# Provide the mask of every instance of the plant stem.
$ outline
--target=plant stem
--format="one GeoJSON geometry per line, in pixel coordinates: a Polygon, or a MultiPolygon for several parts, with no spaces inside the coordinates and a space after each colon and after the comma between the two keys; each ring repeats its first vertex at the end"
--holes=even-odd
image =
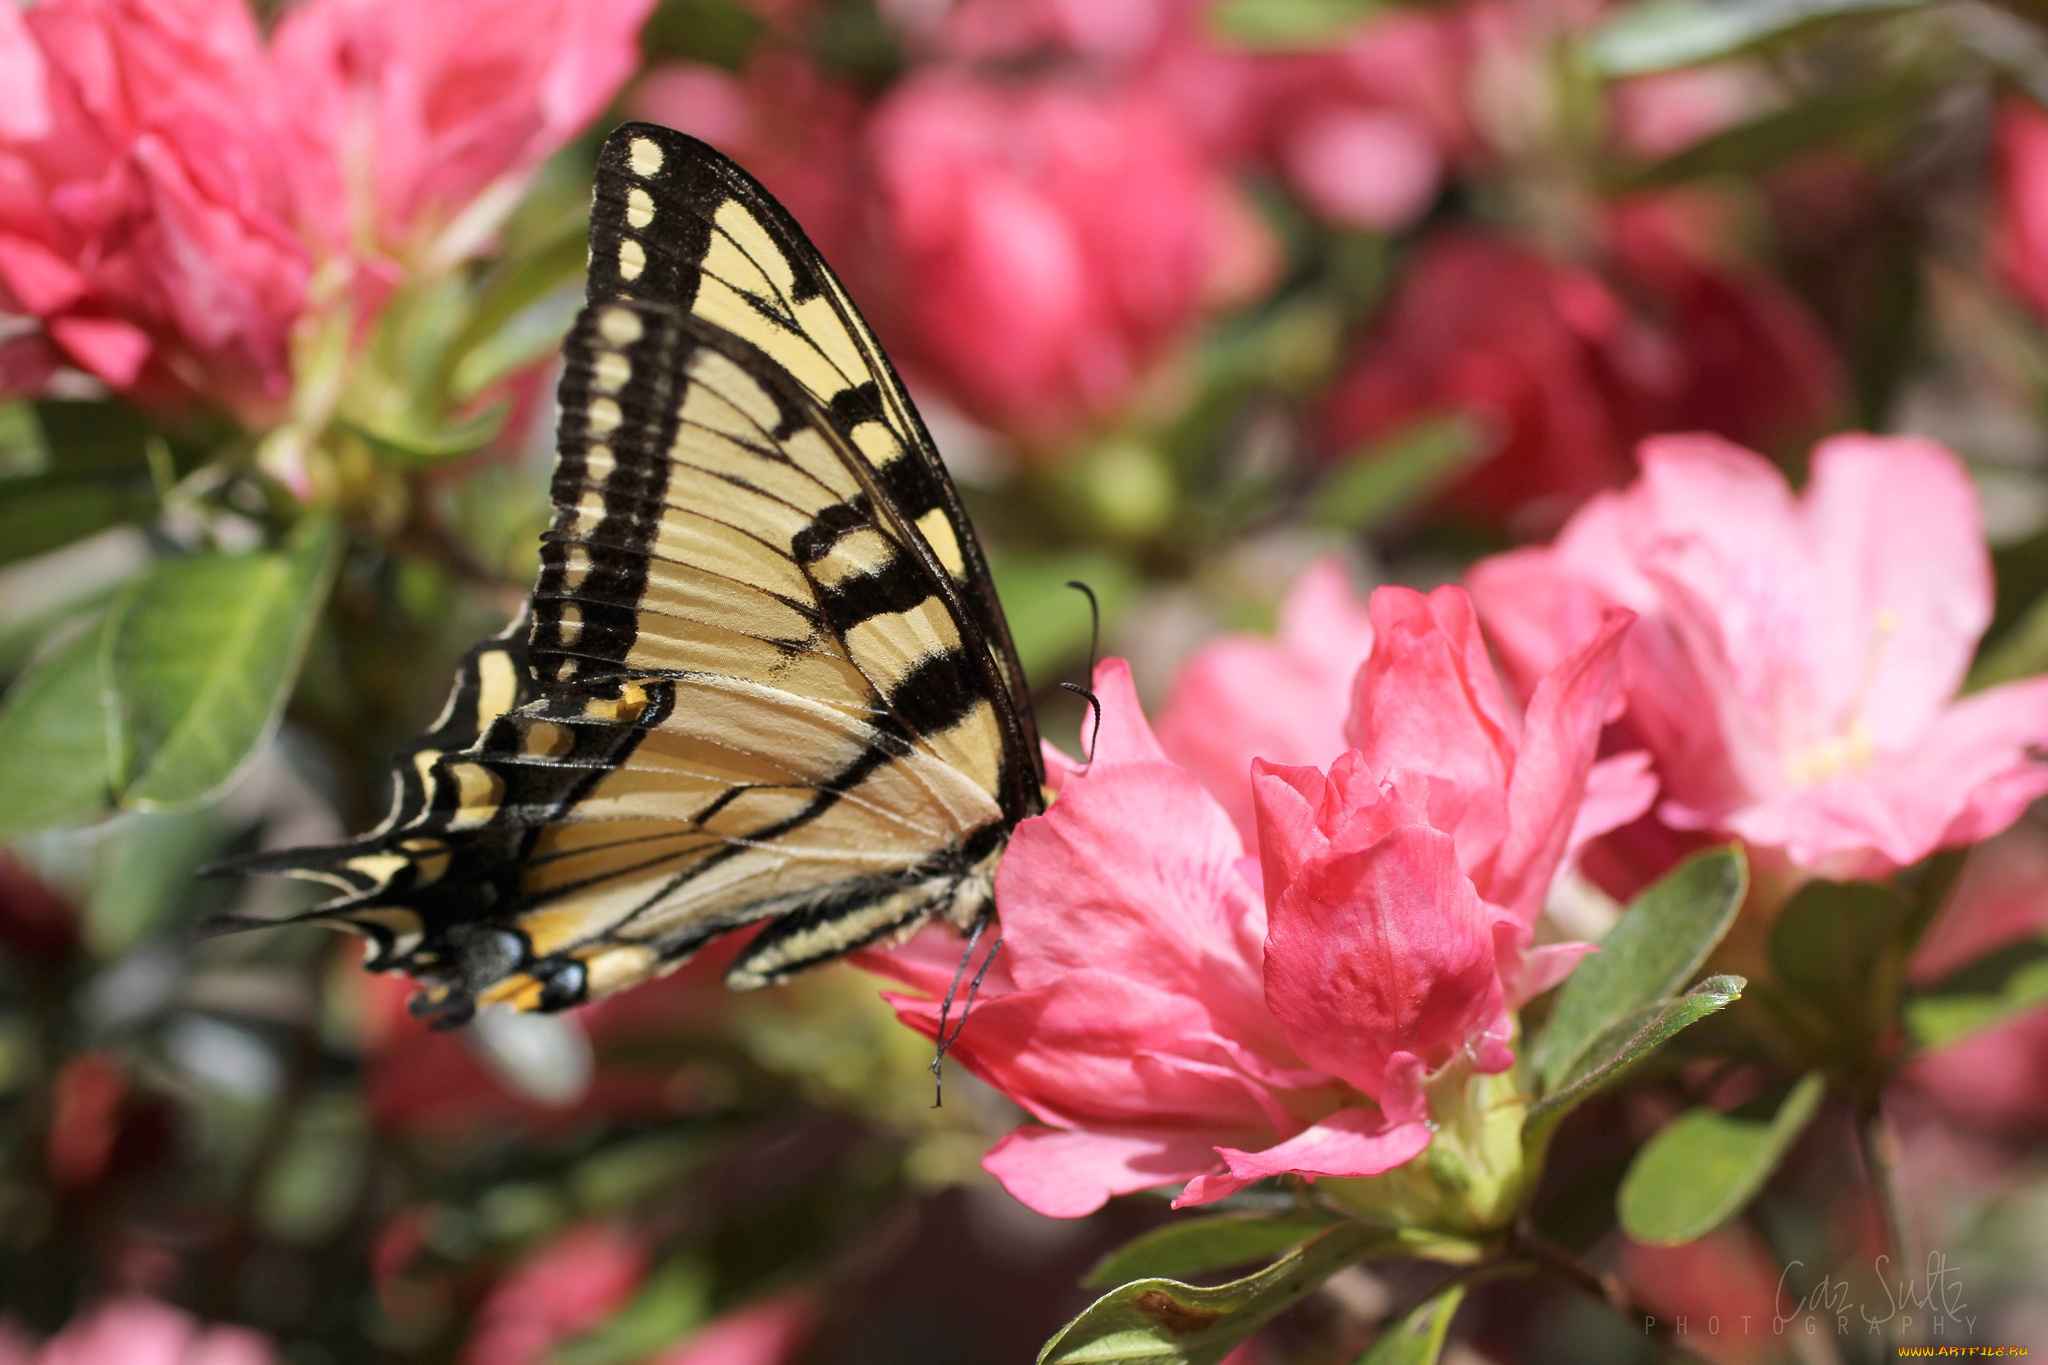
{"type": "MultiPolygon", "coordinates": [[[[1885,1117],[1881,1099],[1872,1099],[1859,1113],[1854,1124],[1867,1180],[1880,1213],[1886,1253],[1894,1274],[1908,1273],[1910,1248],[1901,1201],[1898,1192],[1893,1154],[1897,1151],[1896,1140],[1885,1117]]],[[[1889,1325],[1887,1331],[1896,1338],[1897,1325],[1889,1325]]]]}
{"type": "Polygon", "coordinates": [[[1700,1365],[1701,1359],[1680,1342],[1674,1326],[1651,1314],[1631,1295],[1616,1275],[1595,1273],[1564,1248],[1540,1234],[1525,1219],[1515,1232],[1514,1248],[1539,1270],[1602,1302],[1626,1321],[1643,1323],[1645,1334],[1676,1358],[1700,1365]]]}

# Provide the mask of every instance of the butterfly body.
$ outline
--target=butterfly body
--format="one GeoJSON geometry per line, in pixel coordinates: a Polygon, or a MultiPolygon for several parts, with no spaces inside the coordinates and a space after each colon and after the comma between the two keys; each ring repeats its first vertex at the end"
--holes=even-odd
{"type": "Polygon", "coordinates": [[[605,144],[594,196],[588,305],[565,343],[554,511],[529,609],[505,633],[470,650],[442,718],[398,755],[393,812],[377,830],[347,845],[264,855],[249,867],[326,880],[343,894],[307,914],[369,936],[371,969],[406,971],[424,984],[423,1006],[454,1022],[484,1003],[553,1010],[622,988],[681,962],[714,937],[762,924],[727,974],[733,986],[754,987],[941,917],[965,929],[991,910],[995,868],[1014,823],[1040,809],[1042,776],[1026,686],[972,528],[904,390],[837,280],[775,201],[724,157],[680,133],[629,123],[605,144]]]}

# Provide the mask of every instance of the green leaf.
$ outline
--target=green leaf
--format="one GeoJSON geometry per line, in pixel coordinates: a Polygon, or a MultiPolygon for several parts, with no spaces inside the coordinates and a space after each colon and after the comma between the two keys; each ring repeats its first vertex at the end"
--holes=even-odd
{"type": "Polygon", "coordinates": [[[0,565],[40,555],[114,525],[145,518],[155,512],[159,504],[148,480],[70,479],[51,477],[12,481],[0,487],[0,565]]]}
{"type": "Polygon", "coordinates": [[[1338,1270],[1369,1255],[1391,1240],[1385,1231],[1345,1221],[1256,1274],[1211,1289],[1154,1277],[1126,1284],[1099,1299],[1051,1339],[1037,1357],[1040,1365],[1215,1365],[1264,1324],[1305,1296],[1338,1270]]]}
{"type": "Polygon", "coordinates": [[[1207,10],[1210,33],[1229,45],[1259,50],[1312,49],[1330,45],[1368,16],[1384,8],[1384,0],[1218,0],[1207,10]]]}
{"type": "Polygon", "coordinates": [[[0,703],[0,839],[11,838],[43,828],[91,820],[107,813],[111,772],[108,743],[111,724],[101,654],[103,627],[96,622],[29,666],[0,703]]]}
{"type": "Polygon", "coordinates": [[[1144,1234],[1103,1257],[1081,1282],[1088,1287],[1114,1285],[1141,1278],[1165,1277],[1199,1273],[1260,1260],[1304,1242],[1333,1223],[1331,1214],[1272,1215],[1228,1214],[1174,1222],[1144,1234]]]}
{"type": "Polygon", "coordinates": [[[1763,43],[1788,36],[1811,25],[1846,16],[1887,13],[1916,6],[1920,0],[1653,0],[1626,8],[1594,32],[1587,48],[1595,67],[1607,77],[1631,76],[1723,59],[1763,43]]]}
{"type": "Polygon", "coordinates": [[[415,465],[445,463],[477,451],[490,442],[502,428],[509,411],[509,404],[500,400],[472,417],[433,426],[418,421],[416,413],[386,414],[381,420],[355,419],[346,424],[400,464],[415,465]]]}
{"type": "Polygon", "coordinates": [[[1980,653],[1965,683],[1964,692],[1973,692],[2048,671],[2048,594],[2038,598],[2011,627],[1995,638],[1995,642],[1980,653]]]}
{"type": "Polygon", "coordinates": [[[1464,1296],[1465,1286],[1455,1285],[1427,1299],[1382,1333],[1354,1365],[1434,1365],[1440,1358],[1450,1327],[1464,1296]]]}
{"type": "Polygon", "coordinates": [[[1718,975],[1705,980],[1684,995],[1647,1004],[1602,1031],[1580,1054],[1559,1084],[1530,1109],[1524,1126],[1524,1146],[1543,1140],[1555,1123],[1580,1103],[1619,1079],[1680,1031],[1737,1000],[1748,983],[1740,976],[1718,975]]]}
{"type": "Polygon", "coordinates": [[[1466,414],[1449,414],[1419,419],[1349,457],[1313,496],[1308,514],[1314,522],[1349,530],[1367,530],[1421,503],[1486,453],[1486,443],[1477,422],[1466,414]]]}
{"type": "Polygon", "coordinates": [[[1925,89],[1921,83],[1895,80],[1811,99],[1720,132],[1628,176],[1619,188],[1636,190],[1676,185],[1708,176],[1757,176],[1795,157],[1824,146],[1842,146],[1875,155],[1891,144],[1907,127],[1925,89]]]}
{"type": "Polygon", "coordinates": [[[113,700],[110,747],[116,802],[129,809],[160,810],[194,806],[222,788],[276,726],[334,570],[339,538],[331,521],[303,523],[284,553],[197,556],[160,565],[116,600],[104,630],[101,667],[113,700]]]}
{"type": "Polygon", "coordinates": [[[1621,1225],[1634,1240],[1657,1245],[1680,1245],[1708,1234],[1734,1218],[1756,1195],[1790,1147],[1814,1117],[1825,1089],[1824,1075],[1816,1070],[1802,1077],[1767,1121],[1697,1108],[1664,1128],[1638,1153],[1621,1185],[1617,1202],[1621,1225]]]}
{"type": "Polygon", "coordinates": [[[135,816],[99,846],[84,916],[84,937],[91,950],[104,960],[116,957],[181,908],[201,885],[195,881],[196,870],[225,851],[234,831],[215,808],[184,812],[135,816]]]}
{"type": "Polygon", "coordinates": [[[1688,983],[1733,923],[1747,890],[1747,863],[1738,846],[1728,846],[1697,853],[1639,895],[1600,943],[1600,951],[1585,958],[1562,986],[1548,1024],[1534,1048],[1533,1062],[1545,1090],[1553,1088],[1602,1032],[1650,1003],[1671,997],[1688,983]]]}
{"type": "Polygon", "coordinates": [[[654,1357],[703,1322],[709,1310],[709,1277],[702,1266],[686,1254],[672,1257],[650,1274],[630,1303],[595,1330],[554,1349],[546,1358],[550,1365],[637,1365],[654,1357]]]}
{"type": "Polygon", "coordinates": [[[2005,947],[1957,971],[1929,991],[1914,996],[1905,1003],[1905,1021],[1912,1043],[1921,1050],[1943,1047],[1981,1029],[1991,1027],[2048,1002],[2048,936],[2038,936],[2005,947]]]}
{"type": "Polygon", "coordinates": [[[1892,888],[1870,882],[1809,882],[1782,909],[1770,936],[1769,955],[1776,980],[1765,998],[1817,1055],[1854,1071],[1866,1071],[1880,1061],[1879,1053],[1898,1016],[1909,930],[1916,919],[1916,906],[1892,888]]]}
{"type": "Polygon", "coordinates": [[[0,407],[0,518],[0,565],[34,557],[113,525],[154,515],[159,505],[148,456],[150,435],[139,417],[119,403],[52,401],[0,407]]]}

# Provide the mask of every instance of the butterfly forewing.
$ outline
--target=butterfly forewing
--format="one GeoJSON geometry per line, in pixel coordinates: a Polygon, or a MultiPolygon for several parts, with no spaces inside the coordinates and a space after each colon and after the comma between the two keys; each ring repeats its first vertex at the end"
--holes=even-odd
{"type": "MultiPolygon", "coordinates": [[[[851,446],[881,479],[890,509],[915,530],[913,547],[947,572],[964,609],[965,624],[1004,681],[1016,747],[1036,755],[1037,739],[1026,685],[981,550],[935,448],[900,382],[843,286],[786,211],[742,169],[700,141],[656,125],[629,122],[611,135],[599,157],[592,211],[589,297],[649,300],[674,305],[752,343],[831,413],[851,446]]],[[[1037,802],[1035,771],[1031,790],[1011,793],[1010,808],[1021,812],[1037,802]]]]}
{"type": "Polygon", "coordinates": [[[254,866],[324,879],[345,893],[305,916],[354,925],[373,939],[372,968],[408,970],[426,985],[425,1004],[451,1021],[486,1003],[553,1009],[631,984],[684,959],[714,936],[766,920],[727,975],[735,986],[759,985],[942,915],[964,926],[991,904],[993,867],[1015,822],[1039,808],[1040,767],[1020,673],[970,528],[899,384],[830,273],[776,204],[726,160],[681,135],[630,124],[605,146],[593,215],[591,301],[565,344],[555,508],[526,622],[470,652],[441,720],[399,755],[394,811],[376,832],[345,846],[264,856],[254,866]]]}

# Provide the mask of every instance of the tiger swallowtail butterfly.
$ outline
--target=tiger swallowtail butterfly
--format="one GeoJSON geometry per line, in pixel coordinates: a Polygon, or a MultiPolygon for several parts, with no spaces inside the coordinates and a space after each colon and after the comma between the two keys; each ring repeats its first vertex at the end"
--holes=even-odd
{"type": "Polygon", "coordinates": [[[346,844],[261,854],[235,867],[325,881],[340,893],[294,919],[343,925],[368,937],[367,968],[408,973],[423,986],[415,1008],[456,1024],[485,1004],[551,1011],[619,990],[678,965],[714,938],[760,923],[725,977],[734,988],[757,987],[940,918],[966,929],[992,908],[994,869],[1015,823],[1042,809],[1042,765],[1027,687],[980,548],[928,432],[848,293],[783,207],[733,162],[697,140],[653,124],[627,123],[605,142],[595,174],[586,305],[565,341],[553,515],[530,604],[506,631],[468,651],[442,716],[396,756],[394,805],[381,826],[346,844]]]}

